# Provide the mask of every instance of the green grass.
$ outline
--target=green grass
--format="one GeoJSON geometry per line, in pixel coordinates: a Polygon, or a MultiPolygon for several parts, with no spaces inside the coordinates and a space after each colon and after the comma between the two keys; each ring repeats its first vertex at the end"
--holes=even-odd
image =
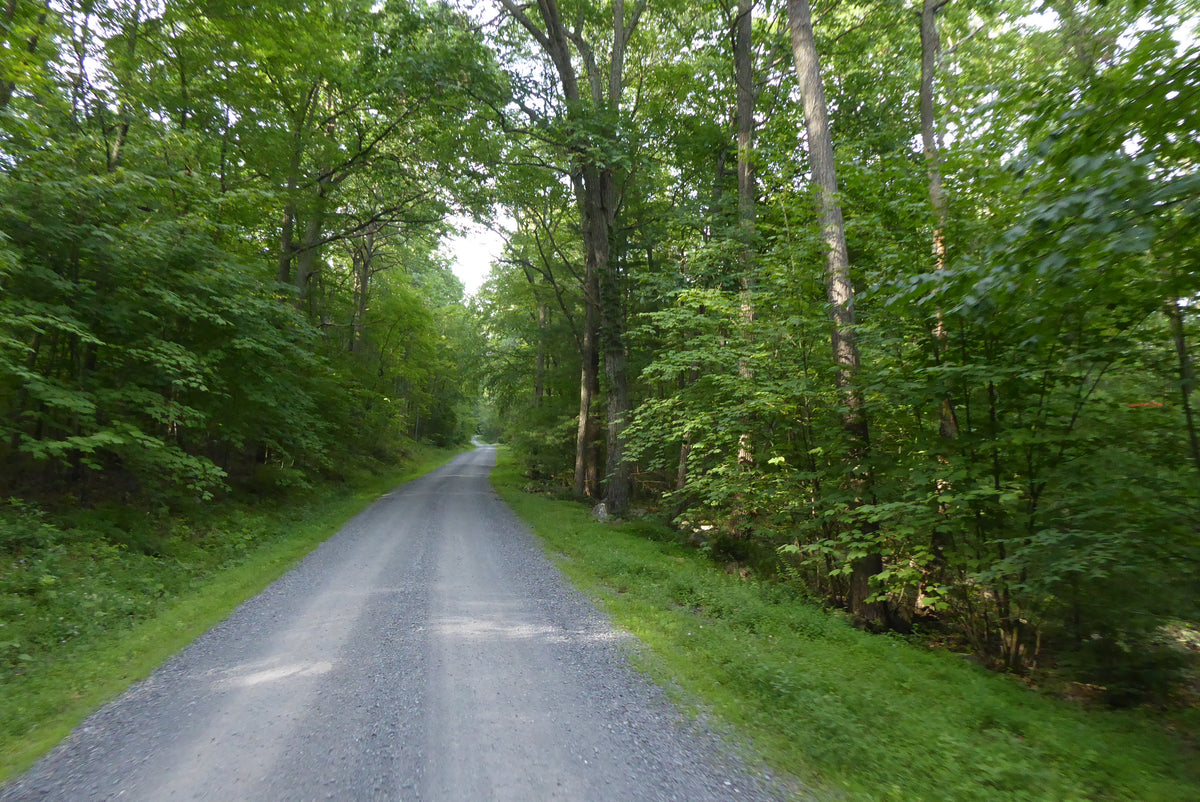
{"type": "Polygon", "coordinates": [[[702,708],[733,727],[774,768],[792,775],[818,797],[863,800],[1200,800],[1200,759],[1148,712],[1086,709],[1032,692],[1010,677],[991,673],[948,652],[927,649],[899,638],[867,635],[783,585],[750,581],[726,574],[699,553],[680,546],[668,531],[643,522],[598,525],[581,505],[521,493],[522,480],[503,452],[492,480],[503,498],[527,521],[571,580],[599,600],[616,622],[650,647],[639,660],[654,680],[678,690],[685,704],[702,708]]]}
{"type": "Polygon", "coordinates": [[[256,595],[383,493],[448,461],[456,452],[425,449],[404,466],[344,484],[320,486],[306,492],[303,505],[282,500],[254,505],[231,504],[185,521],[172,520],[149,527],[121,517],[139,513],[111,508],[76,516],[77,530],[58,527],[27,512],[9,510],[0,521],[0,646],[0,783],[24,771],[91,713],[223,619],[240,603],[256,595]],[[96,537],[106,526],[115,529],[100,543],[96,537]]]}

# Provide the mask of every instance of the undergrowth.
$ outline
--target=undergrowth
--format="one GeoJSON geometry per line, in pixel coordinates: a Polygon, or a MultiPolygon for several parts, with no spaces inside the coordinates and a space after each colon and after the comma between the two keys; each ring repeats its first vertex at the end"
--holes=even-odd
{"type": "Polygon", "coordinates": [[[412,454],[404,466],[305,489],[301,498],[283,496],[197,508],[185,517],[159,510],[110,505],[49,515],[15,499],[0,505],[0,782],[27,768],[92,711],[228,615],[237,605],[261,591],[382,493],[447,461],[455,451],[426,449],[412,454]]]}
{"type": "Polygon", "coordinates": [[[784,584],[753,581],[723,571],[702,555],[677,543],[669,531],[646,522],[598,524],[580,504],[521,493],[522,478],[503,452],[493,480],[502,497],[528,522],[573,582],[599,599],[616,621],[650,647],[640,660],[654,679],[680,690],[684,704],[695,704],[736,728],[773,767],[796,777],[819,797],[862,800],[1200,800],[1200,764],[1194,749],[1149,712],[1089,709],[1034,693],[1011,677],[992,673],[950,652],[925,648],[900,638],[865,634],[784,584]]]}

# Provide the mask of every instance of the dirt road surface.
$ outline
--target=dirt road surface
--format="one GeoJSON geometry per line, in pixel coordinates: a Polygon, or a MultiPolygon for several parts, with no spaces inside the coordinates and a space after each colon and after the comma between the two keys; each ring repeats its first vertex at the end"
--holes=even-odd
{"type": "Polygon", "coordinates": [[[482,447],[380,499],[288,574],[113,703],[96,713],[28,774],[0,790],[2,800],[361,800],[687,800],[774,799],[778,791],[762,772],[748,770],[718,737],[679,716],[659,691],[628,666],[629,642],[545,560],[532,535],[494,494],[487,481],[495,449],[482,447]]]}

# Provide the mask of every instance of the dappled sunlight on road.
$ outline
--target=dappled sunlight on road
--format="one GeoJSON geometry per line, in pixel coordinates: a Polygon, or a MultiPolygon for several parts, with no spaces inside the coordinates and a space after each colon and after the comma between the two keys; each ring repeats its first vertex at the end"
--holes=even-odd
{"type": "Polygon", "coordinates": [[[238,667],[228,672],[232,675],[223,680],[221,684],[245,688],[286,679],[290,679],[321,675],[329,672],[333,667],[333,663],[329,661],[318,661],[297,663],[259,670],[248,673],[240,673],[251,667],[238,667]]]}
{"type": "Polygon", "coordinates": [[[536,640],[546,643],[572,643],[617,641],[623,638],[622,634],[609,630],[581,630],[569,631],[555,626],[511,621],[502,616],[460,616],[444,618],[432,624],[433,631],[438,634],[466,640],[489,641],[505,640],[509,641],[536,640]]]}

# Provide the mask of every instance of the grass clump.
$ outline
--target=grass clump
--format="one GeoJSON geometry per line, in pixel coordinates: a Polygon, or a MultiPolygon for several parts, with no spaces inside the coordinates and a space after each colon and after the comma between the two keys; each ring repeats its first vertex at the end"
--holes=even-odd
{"type": "Polygon", "coordinates": [[[792,587],[747,580],[720,570],[704,556],[675,542],[669,533],[642,522],[608,525],[595,523],[581,505],[520,493],[523,481],[504,455],[493,479],[498,491],[533,528],[573,582],[600,600],[615,621],[650,647],[642,660],[648,672],[746,735],[771,766],[798,777],[822,796],[868,800],[1065,800],[1085,799],[1200,800],[1200,776],[1194,751],[1145,711],[1098,711],[1036,694],[1009,677],[989,672],[952,653],[915,646],[902,638],[869,635],[809,601],[792,587]]]}
{"type": "Polygon", "coordinates": [[[427,449],[411,454],[407,464],[374,475],[360,474],[351,481],[315,485],[305,490],[302,501],[284,497],[256,503],[232,502],[181,517],[113,505],[51,516],[13,499],[0,508],[0,782],[20,773],[70,732],[84,717],[226,617],[240,603],[260,592],[382,493],[447,461],[456,451],[427,449]]]}

